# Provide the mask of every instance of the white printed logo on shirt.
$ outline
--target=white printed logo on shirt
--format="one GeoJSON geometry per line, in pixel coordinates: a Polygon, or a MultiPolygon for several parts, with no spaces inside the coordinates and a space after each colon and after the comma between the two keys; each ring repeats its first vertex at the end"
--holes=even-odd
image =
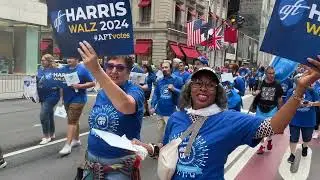
{"type": "Polygon", "coordinates": [[[97,107],[93,108],[89,116],[89,122],[90,128],[93,128],[106,131],[112,132],[116,132],[119,125],[119,117],[118,113],[113,106],[109,105],[104,105],[97,107]]]}
{"type": "MultiPolygon", "coordinates": [[[[199,135],[198,135],[195,140],[192,146],[191,151],[189,157],[184,154],[189,139],[185,139],[181,144],[178,149],[179,155],[179,159],[177,165],[177,175],[182,177],[185,178],[197,178],[197,176],[203,174],[203,168],[207,166],[208,152],[209,150],[207,146],[207,142],[204,139],[204,138],[199,135]]],[[[179,137],[180,136],[175,136],[172,139],[179,137]]]]}

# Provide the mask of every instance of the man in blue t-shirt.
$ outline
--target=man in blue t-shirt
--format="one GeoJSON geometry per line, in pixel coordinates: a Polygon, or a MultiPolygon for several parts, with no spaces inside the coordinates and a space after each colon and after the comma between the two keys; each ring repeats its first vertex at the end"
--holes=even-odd
{"type": "Polygon", "coordinates": [[[151,104],[152,108],[150,111],[150,114],[153,114],[154,112],[161,117],[159,125],[160,134],[159,135],[159,142],[161,141],[167,121],[170,115],[174,113],[177,110],[178,100],[183,83],[182,79],[176,76],[172,75],[171,68],[172,68],[171,64],[167,62],[163,62],[161,65],[164,77],[158,81],[155,87],[154,93],[153,95],[151,104]]]}
{"type": "Polygon", "coordinates": [[[173,74],[179,77],[183,80],[183,84],[185,84],[190,77],[191,74],[185,70],[185,67],[184,62],[180,62],[179,65],[179,71],[174,72],[173,74]]]}
{"type": "Polygon", "coordinates": [[[65,145],[59,153],[59,154],[64,155],[70,154],[72,147],[75,147],[81,145],[79,138],[79,120],[83,109],[87,101],[87,94],[86,89],[94,87],[95,83],[93,78],[89,71],[85,68],[83,64],[80,64],[78,58],[70,58],[66,60],[68,64],[60,70],[62,74],[68,74],[76,72],[79,78],[80,82],[79,84],[74,84],[70,86],[63,86],[63,100],[64,104],[68,117],[67,141],[65,145]]]}

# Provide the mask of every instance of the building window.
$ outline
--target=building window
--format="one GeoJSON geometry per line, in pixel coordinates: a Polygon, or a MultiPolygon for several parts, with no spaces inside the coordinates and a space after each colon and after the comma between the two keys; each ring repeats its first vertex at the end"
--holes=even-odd
{"type": "Polygon", "coordinates": [[[181,14],[181,8],[180,10],[178,6],[176,6],[175,11],[175,24],[180,25],[181,23],[181,16],[182,12],[181,14]]]}
{"type": "Polygon", "coordinates": [[[151,7],[149,6],[147,7],[140,8],[141,10],[141,22],[150,22],[151,20],[151,7]]]}

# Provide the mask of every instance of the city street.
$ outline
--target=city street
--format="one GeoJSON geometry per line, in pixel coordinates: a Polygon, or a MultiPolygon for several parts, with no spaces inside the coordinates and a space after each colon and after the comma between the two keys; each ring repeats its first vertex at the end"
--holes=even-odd
{"type": "MultiPolygon", "coordinates": [[[[56,124],[57,140],[50,143],[44,146],[38,146],[41,136],[41,126],[39,123],[39,105],[25,100],[13,100],[0,102],[0,138],[1,146],[4,148],[6,160],[9,162],[7,168],[0,170],[0,180],[23,179],[46,180],[70,180],[74,178],[77,167],[83,159],[86,146],[88,126],[87,121],[88,112],[92,103],[94,102],[94,96],[90,96],[88,104],[81,119],[81,138],[82,146],[74,149],[71,155],[62,158],[57,154],[64,144],[64,139],[66,128],[66,120],[57,118],[55,119],[56,124]]],[[[285,179],[304,179],[317,180],[320,174],[318,170],[320,166],[320,144],[317,140],[312,142],[312,158],[311,167],[307,166],[310,164],[310,156],[306,158],[301,158],[300,167],[297,173],[291,174],[289,170],[291,166],[286,162],[288,156],[286,152],[288,148],[288,132],[283,135],[279,135],[274,138],[274,148],[272,152],[267,152],[261,156],[254,154],[257,148],[250,148],[246,146],[242,146],[235,150],[229,157],[225,167],[225,178],[245,180],[250,179],[276,180],[285,179]]],[[[154,142],[156,138],[156,115],[143,119],[142,140],[146,142],[154,142]]],[[[142,179],[146,180],[157,179],[156,173],[157,161],[153,159],[147,158],[142,164],[142,179]]],[[[244,96],[244,110],[248,108],[253,98],[249,95],[244,96]]]]}

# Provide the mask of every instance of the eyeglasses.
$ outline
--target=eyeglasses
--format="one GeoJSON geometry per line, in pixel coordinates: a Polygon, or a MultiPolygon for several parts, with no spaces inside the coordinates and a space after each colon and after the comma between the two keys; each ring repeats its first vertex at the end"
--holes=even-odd
{"type": "Polygon", "coordinates": [[[115,68],[116,68],[116,71],[121,72],[123,72],[127,67],[121,64],[117,64],[117,65],[110,63],[106,63],[105,66],[106,66],[106,70],[111,71],[115,68]]]}
{"type": "Polygon", "coordinates": [[[201,89],[199,88],[204,87],[208,90],[213,91],[216,89],[217,85],[218,84],[207,82],[205,82],[198,80],[194,81],[191,81],[191,87],[195,89],[201,89]]]}

